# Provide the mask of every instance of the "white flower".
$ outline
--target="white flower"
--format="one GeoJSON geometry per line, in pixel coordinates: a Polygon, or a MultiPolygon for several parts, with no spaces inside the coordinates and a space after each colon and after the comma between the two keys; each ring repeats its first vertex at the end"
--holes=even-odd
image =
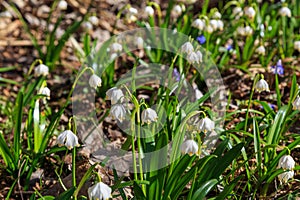
{"type": "Polygon", "coordinates": [[[90,22],[94,25],[98,25],[99,21],[99,19],[95,16],[90,16],[88,20],[90,21],[88,22],[90,22]]]}
{"type": "Polygon", "coordinates": [[[150,6],[146,6],[145,8],[145,12],[147,16],[153,16],[154,14],[154,9],[150,6]]]}
{"type": "Polygon", "coordinates": [[[195,94],[196,100],[198,100],[203,97],[203,93],[197,88],[196,90],[195,88],[195,94]]]}
{"type": "Polygon", "coordinates": [[[181,47],[181,52],[184,53],[190,54],[191,53],[194,51],[193,45],[189,42],[184,43],[181,47]]]}
{"type": "Polygon", "coordinates": [[[172,10],[173,15],[178,16],[182,14],[182,10],[183,11],[181,6],[179,5],[175,5],[172,10]]]}
{"type": "Polygon", "coordinates": [[[192,22],[192,27],[196,28],[200,30],[204,30],[205,26],[205,24],[204,20],[201,19],[197,19],[192,22]]]}
{"type": "Polygon", "coordinates": [[[111,115],[113,119],[117,119],[118,121],[123,122],[124,118],[125,120],[126,111],[123,105],[121,104],[116,104],[112,105],[110,112],[110,116],[111,115]]]}
{"type": "Polygon", "coordinates": [[[150,108],[146,108],[148,109],[143,110],[141,116],[142,124],[146,123],[149,124],[152,122],[156,122],[158,118],[156,111],[150,108]]]}
{"type": "Polygon", "coordinates": [[[289,155],[285,155],[281,157],[278,164],[278,168],[283,168],[284,170],[288,169],[289,170],[293,170],[295,166],[295,162],[293,158],[289,155]]]}
{"type": "Polygon", "coordinates": [[[79,146],[78,139],[76,135],[70,130],[66,130],[61,133],[60,134],[57,138],[57,143],[58,145],[62,145],[66,146],[69,150],[76,146],[79,146]]]}
{"type": "Polygon", "coordinates": [[[300,52],[300,41],[295,41],[294,44],[294,49],[295,49],[300,52]]]}
{"type": "Polygon", "coordinates": [[[131,6],[128,10],[127,15],[126,13],[125,18],[128,23],[135,22],[137,19],[136,14],[137,16],[138,12],[137,9],[136,9],[132,7],[131,6]]]}
{"type": "Polygon", "coordinates": [[[237,33],[242,36],[246,35],[245,34],[245,30],[244,27],[238,27],[237,29],[237,33]]]}
{"type": "Polygon", "coordinates": [[[198,56],[195,52],[191,52],[193,53],[188,54],[186,60],[187,58],[188,63],[190,64],[194,64],[195,63],[199,64],[199,60],[198,56]]]}
{"type": "Polygon", "coordinates": [[[206,26],[206,31],[210,34],[215,30],[213,28],[210,24],[206,26]]]}
{"type": "Polygon", "coordinates": [[[253,19],[254,18],[256,13],[253,7],[246,7],[245,10],[245,15],[251,19],[253,19]]]}
{"type": "Polygon", "coordinates": [[[297,97],[292,104],[293,105],[293,109],[296,110],[300,110],[300,98],[298,95],[297,97]]]}
{"type": "Polygon", "coordinates": [[[260,55],[265,55],[265,47],[262,45],[258,47],[258,48],[254,51],[260,55]]]}
{"type": "Polygon", "coordinates": [[[48,87],[44,87],[40,89],[42,90],[39,91],[39,94],[44,95],[45,95],[48,100],[50,99],[50,89],[48,87]]]}
{"type": "Polygon", "coordinates": [[[13,17],[11,13],[7,10],[5,11],[0,13],[0,17],[3,18],[1,17],[6,18],[12,18],[13,17]]]}
{"type": "Polygon", "coordinates": [[[45,64],[41,64],[36,67],[34,72],[35,76],[42,76],[40,75],[47,76],[49,74],[49,70],[48,66],[44,65],[45,64]]]}
{"type": "Polygon", "coordinates": [[[142,37],[137,37],[136,41],[135,42],[138,48],[141,49],[143,48],[144,41],[142,37]]]}
{"type": "Polygon", "coordinates": [[[282,16],[292,17],[291,16],[291,10],[287,7],[283,7],[279,10],[279,14],[282,16]]]}
{"type": "Polygon", "coordinates": [[[116,42],[112,44],[111,45],[110,49],[113,53],[120,52],[122,51],[122,45],[116,42]]]}
{"type": "Polygon", "coordinates": [[[213,19],[209,21],[209,23],[215,32],[218,28],[218,24],[217,20],[213,19]]]}
{"type": "Polygon", "coordinates": [[[107,185],[102,182],[99,182],[94,185],[88,188],[88,195],[90,200],[108,200],[111,196],[112,189],[107,185]]]}
{"type": "Polygon", "coordinates": [[[198,122],[198,130],[203,132],[206,133],[209,131],[209,132],[213,131],[215,127],[215,124],[212,120],[207,117],[203,118],[198,122]]]}
{"type": "Polygon", "coordinates": [[[222,31],[224,28],[224,24],[222,20],[217,20],[217,23],[218,29],[222,31]]]}
{"type": "Polygon", "coordinates": [[[242,16],[243,15],[243,11],[241,7],[236,7],[233,9],[233,13],[232,11],[233,15],[234,15],[238,18],[242,16]]]}
{"type": "Polygon", "coordinates": [[[111,104],[115,104],[119,102],[119,101],[122,102],[122,97],[123,99],[124,95],[121,89],[119,89],[115,87],[114,87],[110,89],[106,92],[107,99],[111,101],[111,104]]]}
{"type": "Polygon", "coordinates": [[[221,13],[217,11],[213,14],[213,18],[218,19],[220,19],[222,15],[221,14],[221,13]]]}
{"type": "Polygon", "coordinates": [[[278,178],[281,184],[283,183],[287,183],[288,180],[292,178],[293,178],[294,174],[294,171],[286,171],[288,172],[284,172],[278,175],[278,178]]]}
{"type": "Polygon", "coordinates": [[[295,162],[293,158],[289,155],[285,155],[281,157],[278,164],[278,168],[281,168],[285,170],[290,170],[278,175],[278,179],[279,179],[281,183],[286,183],[289,179],[293,178],[294,174],[294,172],[293,170],[295,166],[295,162]]]}
{"type": "Polygon", "coordinates": [[[246,26],[244,29],[246,37],[247,36],[249,36],[253,34],[253,30],[250,26],[246,26]]]}
{"type": "Polygon", "coordinates": [[[269,91],[269,86],[267,82],[263,79],[261,79],[256,83],[255,88],[258,92],[266,91],[269,92],[270,90],[269,91]]]}
{"type": "Polygon", "coordinates": [[[58,9],[62,10],[66,10],[68,5],[66,1],[64,0],[60,0],[62,1],[59,1],[58,5],[58,9]]]}
{"type": "Polygon", "coordinates": [[[89,84],[91,87],[96,89],[96,88],[101,86],[102,82],[101,78],[95,74],[94,74],[90,77],[89,82],[89,84]]]}
{"type": "Polygon", "coordinates": [[[82,23],[83,28],[87,30],[92,30],[93,28],[93,26],[91,22],[87,21],[86,21],[82,23]]]}
{"type": "Polygon", "coordinates": [[[198,58],[198,62],[201,63],[202,61],[202,54],[199,50],[197,51],[196,52],[198,58]]]}
{"type": "Polygon", "coordinates": [[[181,148],[181,153],[184,154],[189,154],[190,156],[194,154],[198,154],[198,145],[194,140],[188,139],[189,140],[185,140],[181,145],[180,150],[181,148]]]}

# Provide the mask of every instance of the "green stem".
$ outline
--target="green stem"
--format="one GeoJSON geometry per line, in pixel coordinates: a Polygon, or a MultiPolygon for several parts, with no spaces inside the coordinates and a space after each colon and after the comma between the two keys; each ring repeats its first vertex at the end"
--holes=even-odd
{"type": "Polygon", "coordinates": [[[138,180],[137,173],[136,155],[135,154],[135,113],[136,112],[132,113],[131,120],[131,125],[132,139],[133,137],[132,141],[132,145],[133,159],[133,164],[134,176],[134,180],[136,181],[138,180]]]}
{"type": "MultiPolygon", "coordinates": [[[[76,188],[76,147],[73,147],[72,154],[72,183],[74,188],[76,188]]],[[[76,200],[77,199],[77,195],[74,195],[74,199],[76,200]]]]}
{"type": "MultiPolygon", "coordinates": [[[[140,107],[138,107],[137,110],[136,115],[137,113],[137,121],[138,127],[137,134],[137,138],[138,152],[139,166],[140,172],[139,170],[140,176],[140,180],[143,181],[143,168],[141,154],[140,150],[142,150],[141,141],[141,132],[140,128],[141,130],[140,124],[141,126],[140,119],[140,107]]],[[[146,189],[144,184],[142,184],[142,189],[144,193],[145,195],[146,193],[146,189]]]]}

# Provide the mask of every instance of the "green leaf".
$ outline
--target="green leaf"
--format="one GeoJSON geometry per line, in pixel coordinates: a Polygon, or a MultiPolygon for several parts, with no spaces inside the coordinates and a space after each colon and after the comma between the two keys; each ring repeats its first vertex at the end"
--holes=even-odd
{"type": "Polygon", "coordinates": [[[258,125],[258,124],[255,118],[253,118],[253,127],[254,143],[254,149],[256,158],[257,168],[259,172],[259,176],[261,177],[262,173],[262,168],[261,170],[262,164],[261,166],[262,162],[262,158],[260,139],[261,141],[260,136],[260,131],[258,125]]]}
{"type": "Polygon", "coordinates": [[[71,188],[64,192],[56,198],[54,199],[59,200],[64,200],[71,199],[71,197],[72,197],[74,193],[76,188],[74,187],[71,188]]]}
{"type": "Polygon", "coordinates": [[[22,123],[23,107],[23,93],[21,92],[19,92],[16,101],[16,105],[14,109],[14,147],[15,161],[17,161],[21,158],[19,158],[21,149],[21,127],[22,123]]]}
{"type": "Polygon", "coordinates": [[[244,176],[240,176],[236,178],[235,177],[234,181],[233,181],[223,189],[223,191],[219,194],[215,200],[222,200],[226,199],[227,196],[233,191],[237,184],[243,177],[244,176]]]}
{"type": "Polygon", "coordinates": [[[200,200],[205,198],[205,197],[218,182],[218,180],[216,179],[212,179],[210,180],[209,180],[203,183],[200,187],[194,194],[192,198],[192,200],[200,200]]]}

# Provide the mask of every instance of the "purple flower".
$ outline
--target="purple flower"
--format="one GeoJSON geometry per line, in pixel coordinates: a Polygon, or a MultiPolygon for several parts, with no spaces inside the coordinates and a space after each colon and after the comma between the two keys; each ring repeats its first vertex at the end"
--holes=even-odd
{"type": "MultiPolygon", "coordinates": [[[[275,109],[275,105],[270,103],[268,103],[269,107],[273,110],[275,109]]],[[[263,109],[263,106],[262,105],[258,106],[262,109],[263,109]]]]}
{"type": "Polygon", "coordinates": [[[229,51],[233,49],[232,45],[228,44],[230,45],[226,45],[226,49],[229,51]]]}
{"type": "Polygon", "coordinates": [[[200,44],[202,45],[203,44],[206,42],[206,39],[204,35],[201,35],[196,38],[196,39],[199,43],[200,44]]]}
{"type": "Polygon", "coordinates": [[[176,68],[174,68],[173,71],[173,76],[177,82],[180,81],[180,74],[176,68]]]}
{"type": "Polygon", "coordinates": [[[283,75],[284,74],[284,70],[281,59],[280,58],[275,66],[271,66],[271,67],[273,74],[283,75]]]}

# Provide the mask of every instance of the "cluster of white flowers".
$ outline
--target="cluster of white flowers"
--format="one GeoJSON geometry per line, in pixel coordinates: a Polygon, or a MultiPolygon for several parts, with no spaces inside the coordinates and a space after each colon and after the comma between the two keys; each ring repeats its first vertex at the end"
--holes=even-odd
{"type": "Polygon", "coordinates": [[[253,33],[253,29],[249,26],[245,26],[247,27],[238,27],[237,29],[237,33],[242,36],[251,36],[253,33]]]}
{"type": "Polygon", "coordinates": [[[200,64],[202,61],[202,54],[198,49],[195,53],[193,45],[189,42],[184,43],[181,47],[181,52],[187,54],[186,60],[187,58],[188,63],[193,64],[200,64]]]}
{"type": "Polygon", "coordinates": [[[111,115],[113,119],[116,119],[122,123],[125,118],[126,114],[126,110],[123,104],[122,103],[124,98],[124,94],[123,94],[122,90],[115,87],[114,87],[110,89],[106,92],[106,98],[111,101],[112,106],[110,111],[110,115],[111,115]]]}
{"type": "Polygon", "coordinates": [[[278,180],[279,178],[280,183],[286,183],[289,179],[293,178],[294,174],[294,172],[293,170],[295,166],[295,162],[293,158],[289,155],[285,155],[281,157],[278,164],[278,168],[281,168],[288,171],[282,173],[278,175],[278,180]]]}
{"type": "Polygon", "coordinates": [[[125,19],[127,23],[130,23],[134,22],[138,19],[137,16],[138,12],[137,9],[133,8],[134,7],[129,7],[126,11],[125,19]]]}

